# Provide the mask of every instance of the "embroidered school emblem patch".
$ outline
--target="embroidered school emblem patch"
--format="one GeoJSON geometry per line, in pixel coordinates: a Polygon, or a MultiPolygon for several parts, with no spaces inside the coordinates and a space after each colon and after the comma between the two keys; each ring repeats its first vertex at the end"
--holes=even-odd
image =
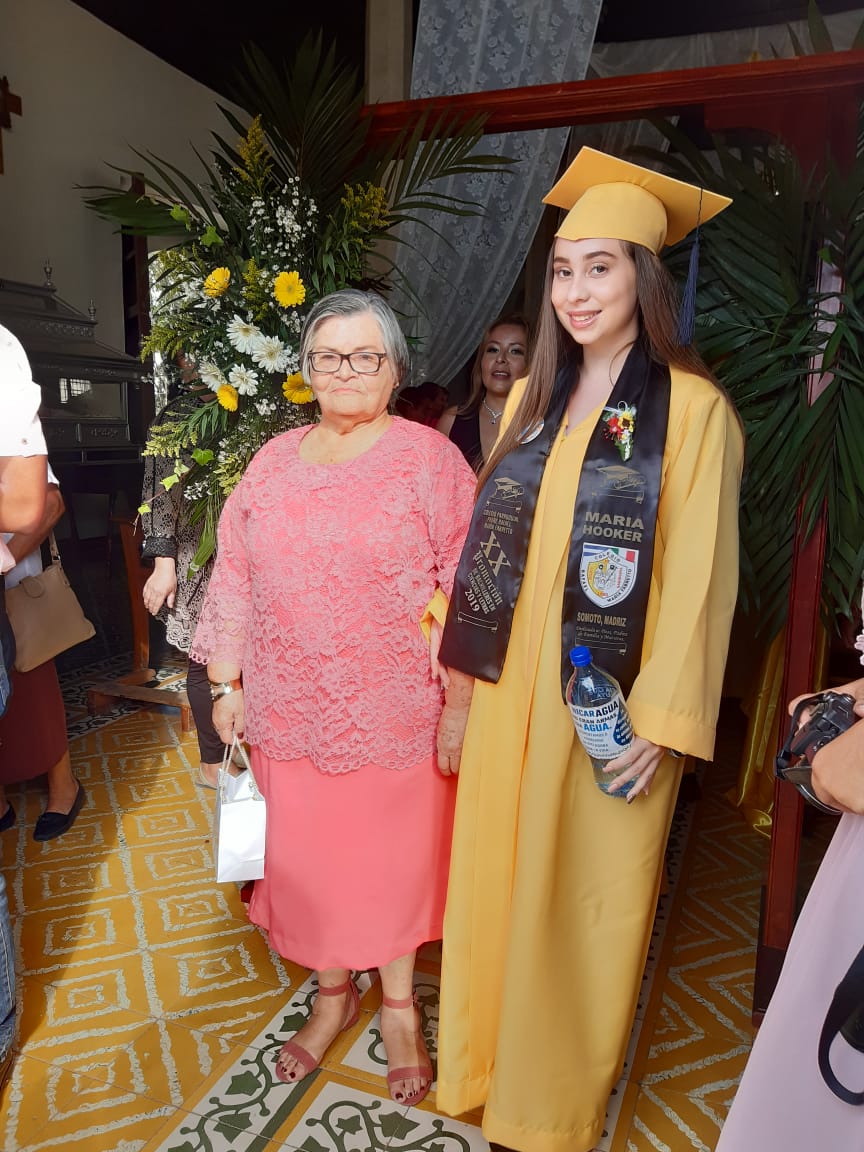
{"type": "Polygon", "coordinates": [[[626,599],[635,585],[638,563],[638,550],[584,543],[580,564],[580,581],[583,592],[592,602],[600,607],[610,607],[626,599]]]}

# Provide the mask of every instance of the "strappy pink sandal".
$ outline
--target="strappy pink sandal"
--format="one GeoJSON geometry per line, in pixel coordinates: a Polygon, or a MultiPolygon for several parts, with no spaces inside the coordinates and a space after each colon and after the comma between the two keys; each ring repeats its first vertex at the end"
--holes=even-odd
{"type": "MultiPolygon", "coordinates": [[[[320,1064],[306,1049],[291,1039],[282,1045],[276,1059],[275,1074],[282,1083],[296,1083],[316,1070],[320,1064]],[[293,1056],[298,1062],[298,1068],[295,1068],[296,1075],[287,1075],[281,1070],[280,1061],[283,1055],[293,1056]]],[[[318,986],[318,996],[331,996],[344,995],[347,991],[352,1006],[349,1018],[340,1030],[344,1032],[353,1027],[359,1019],[359,996],[355,983],[350,977],[342,984],[334,986],[318,986]]]]}
{"type": "Polygon", "coordinates": [[[416,1015],[415,1044],[420,1058],[425,1057],[425,1063],[413,1066],[388,1069],[387,1080],[391,1098],[398,1103],[412,1106],[420,1103],[428,1094],[434,1078],[434,1072],[420,1025],[421,1019],[416,994],[406,999],[395,999],[383,996],[382,1003],[386,1007],[396,1009],[405,1009],[413,1006],[416,1015]],[[425,1085],[413,1093],[405,1093],[401,1096],[394,1094],[394,1086],[397,1082],[417,1078],[426,1079],[425,1085]],[[422,1045],[422,1055],[419,1051],[422,1045]]]}

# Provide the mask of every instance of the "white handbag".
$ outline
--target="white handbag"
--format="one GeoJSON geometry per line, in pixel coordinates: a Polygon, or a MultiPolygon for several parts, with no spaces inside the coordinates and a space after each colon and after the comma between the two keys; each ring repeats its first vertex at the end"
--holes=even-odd
{"type": "Polygon", "coordinates": [[[263,878],[266,830],[266,803],[256,784],[245,748],[235,735],[232,746],[226,746],[218,777],[215,834],[216,882],[241,882],[263,878]],[[230,774],[228,767],[235,748],[247,767],[237,777],[230,774]]]}

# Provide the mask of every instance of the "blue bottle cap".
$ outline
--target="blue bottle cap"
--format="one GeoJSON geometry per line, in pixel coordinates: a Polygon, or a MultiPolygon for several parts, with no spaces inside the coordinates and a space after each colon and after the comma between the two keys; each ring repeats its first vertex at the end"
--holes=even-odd
{"type": "Polygon", "coordinates": [[[570,652],[570,660],[574,667],[579,667],[589,665],[592,659],[591,652],[587,646],[576,646],[570,652]]]}

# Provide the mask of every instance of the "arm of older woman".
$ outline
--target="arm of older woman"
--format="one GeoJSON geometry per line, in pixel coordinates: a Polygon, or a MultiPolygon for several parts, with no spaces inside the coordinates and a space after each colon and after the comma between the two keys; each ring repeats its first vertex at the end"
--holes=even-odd
{"type": "Polygon", "coordinates": [[[429,622],[430,671],[433,679],[438,679],[444,689],[449,687],[450,682],[448,669],[440,663],[439,658],[440,649],[443,636],[443,624],[433,617],[429,622]]]}
{"type": "MultiPolygon", "coordinates": [[[[243,740],[245,719],[244,694],[242,687],[235,687],[234,689],[216,697],[213,706],[213,724],[221,740],[230,746],[236,734],[238,740],[243,740]]],[[[207,663],[208,678],[212,684],[229,684],[233,681],[240,681],[241,669],[239,664],[223,661],[207,663]]]]}
{"type": "Polygon", "coordinates": [[[239,685],[252,601],[243,494],[254,481],[257,471],[256,462],[268,455],[266,445],[227,501],[219,522],[217,555],[192,644],[191,657],[201,663],[206,663],[211,685],[227,685],[231,689],[215,696],[212,718],[214,726],[223,742],[230,744],[235,734],[241,740],[245,732],[244,691],[239,685]]]}
{"type": "Polygon", "coordinates": [[[437,731],[437,754],[439,771],[445,776],[458,774],[460,766],[462,748],[469,714],[474,682],[473,678],[455,669],[449,670],[448,675],[448,686],[445,690],[445,700],[437,731]]]}
{"type": "Polygon", "coordinates": [[[435,474],[429,505],[430,511],[429,524],[438,573],[439,584],[420,621],[420,626],[429,641],[430,670],[433,679],[439,679],[444,690],[444,704],[437,731],[437,757],[439,770],[445,775],[457,774],[473,689],[473,678],[455,670],[450,670],[440,663],[438,658],[454,575],[459,561],[473,506],[475,478],[460,452],[451,445],[447,445],[448,450],[435,474]]]}

